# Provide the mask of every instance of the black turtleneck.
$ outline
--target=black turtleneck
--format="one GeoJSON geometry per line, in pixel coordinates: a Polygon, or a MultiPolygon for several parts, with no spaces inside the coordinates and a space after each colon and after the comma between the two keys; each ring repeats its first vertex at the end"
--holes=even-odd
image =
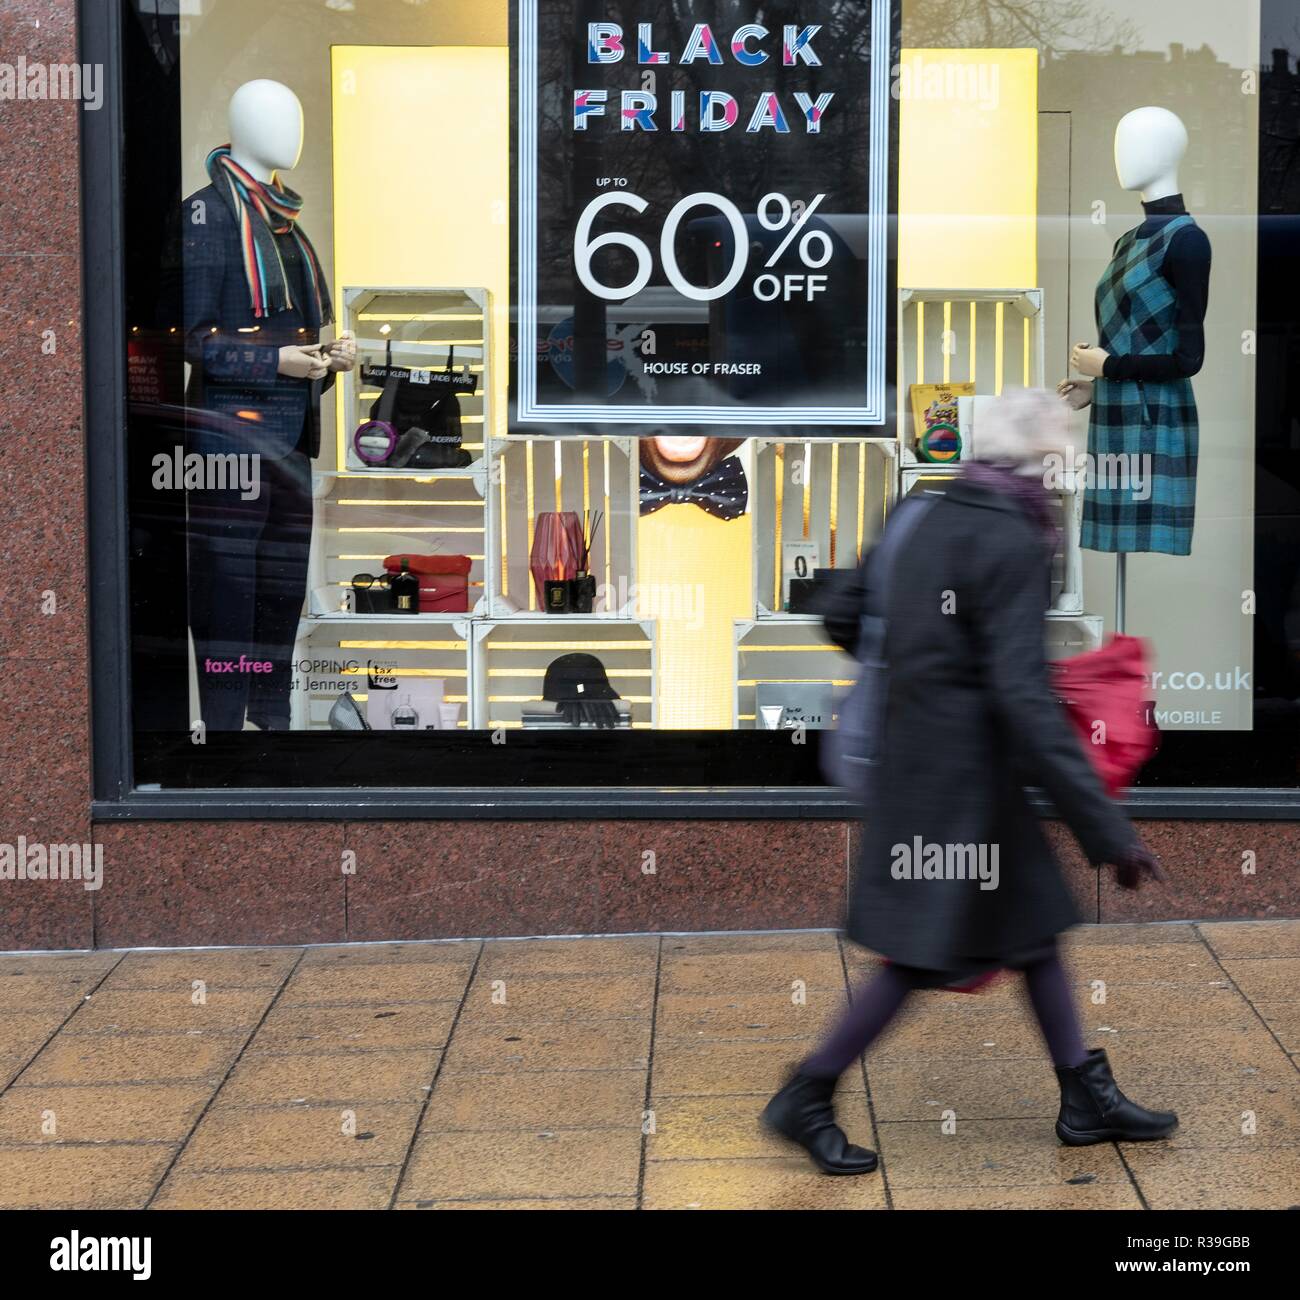
{"type": "MultiPolygon", "coordinates": [[[[1110,356],[1104,366],[1105,377],[1112,380],[1157,382],[1193,377],[1203,366],[1205,347],[1204,324],[1207,310],[1211,260],[1211,243],[1199,226],[1190,226],[1179,231],[1172,239],[1166,252],[1161,273],[1174,290],[1177,299],[1176,322],[1178,339],[1175,352],[1167,356],[1110,356]]],[[[1146,219],[1137,231],[1138,238],[1147,238],[1187,211],[1181,194],[1143,204],[1146,219]]]]}

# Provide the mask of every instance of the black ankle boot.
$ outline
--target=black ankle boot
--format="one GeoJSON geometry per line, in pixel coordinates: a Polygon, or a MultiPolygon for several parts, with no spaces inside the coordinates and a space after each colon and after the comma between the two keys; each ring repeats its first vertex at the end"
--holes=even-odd
{"type": "Polygon", "coordinates": [[[1061,1107],[1055,1128],[1058,1138],[1067,1145],[1080,1146],[1113,1140],[1138,1141],[1154,1140],[1166,1137],[1177,1128],[1178,1118],[1173,1112],[1147,1110],[1125,1097],[1116,1084],[1105,1051],[1094,1048],[1079,1067],[1056,1069],[1061,1091],[1061,1107]]]}
{"type": "Polygon", "coordinates": [[[762,1113],[762,1121],[768,1128],[804,1148],[823,1173],[835,1175],[858,1175],[874,1171],[879,1161],[874,1152],[851,1144],[835,1122],[832,1100],[837,1080],[810,1077],[796,1072],[789,1081],[771,1100],[762,1113]]]}

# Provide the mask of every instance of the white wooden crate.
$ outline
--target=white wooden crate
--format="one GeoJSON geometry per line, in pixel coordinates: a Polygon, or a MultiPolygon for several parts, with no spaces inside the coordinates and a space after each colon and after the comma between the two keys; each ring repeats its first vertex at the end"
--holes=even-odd
{"type": "Polygon", "coordinates": [[[364,475],[327,475],[317,478],[316,517],[309,568],[310,612],[316,614],[341,609],[354,575],[383,573],[385,557],[397,554],[465,555],[471,559],[468,600],[471,611],[484,597],[489,543],[483,490],[485,475],[460,471],[434,471],[401,478],[364,475]]]}
{"type": "Polygon", "coordinates": [[[915,383],[974,382],[976,395],[996,396],[1008,388],[1044,386],[1045,321],[1042,289],[959,290],[941,289],[900,289],[898,311],[898,434],[903,465],[916,465],[910,386],[915,383]]]}
{"type": "Polygon", "coordinates": [[[751,506],[754,516],[754,605],[757,617],[782,616],[781,582],[783,545],[788,541],[813,541],[818,547],[818,568],[855,568],[863,550],[875,543],[898,490],[896,444],[890,439],[811,439],[788,441],[758,439],[755,448],[751,506]]]}
{"type": "Polygon", "coordinates": [[[1104,641],[1104,619],[1097,615],[1077,615],[1049,613],[1046,622],[1047,656],[1052,660],[1065,658],[1101,648],[1104,641]]]}
{"type": "Polygon", "coordinates": [[[629,617],[633,612],[639,501],[638,446],[633,439],[510,436],[490,442],[489,514],[491,521],[488,612],[495,616],[538,611],[539,605],[530,570],[530,557],[537,516],[543,512],[572,511],[583,520],[588,513],[602,515],[593,549],[591,571],[599,587],[594,614],[629,617]]]}
{"type": "MultiPolygon", "coordinates": [[[[1075,491],[1052,493],[1057,526],[1060,531],[1060,542],[1052,560],[1051,598],[1052,612],[1073,617],[1084,617],[1082,593],[1082,560],[1078,542],[1082,513],[1082,495],[1075,491]]],[[[943,492],[960,471],[960,466],[903,466],[901,473],[903,498],[917,491],[943,492]]]]}
{"type": "Polygon", "coordinates": [[[735,644],[735,702],[733,726],[740,729],[756,729],[756,689],[761,682],[830,682],[834,691],[835,712],[857,675],[857,666],[853,659],[831,643],[818,616],[788,615],[780,618],[736,621],[734,626],[735,644]]]}
{"type": "Polygon", "coordinates": [[[342,376],[343,414],[340,429],[342,448],[337,463],[342,470],[380,476],[401,475],[404,471],[367,467],[356,455],[351,441],[356,428],[368,418],[372,405],[382,394],[362,382],[363,365],[383,364],[391,341],[393,365],[436,371],[444,369],[453,357],[456,370],[466,368],[479,379],[473,395],[459,395],[464,450],[475,460],[483,459],[486,431],[492,427],[492,386],[486,379],[487,358],[491,356],[491,294],[484,288],[440,287],[416,288],[353,288],[344,288],[342,328],[350,329],[357,338],[358,367],[342,376]]]}
{"type": "Polygon", "coordinates": [[[323,462],[341,467],[320,469],[312,476],[316,515],[309,570],[309,615],[342,609],[353,575],[381,572],[385,556],[399,553],[468,555],[472,561],[469,600],[471,609],[484,598],[489,542],[485,495],[488,471],[484,439],[485,422],[491,418],[491,387],[485,383],[485,359],[490,353],[490,296],[485,289],[452,287],[345,287],[341,325],[357,337],[359,365],[341,376],[342,409],[338,447],[323,462]],[[444,368],[453,351],[456,369],[466,366],[479,378],[475,394],[459,396],[464,450],[473,459],[467,468],[439,470],[367,468],[352,451],[352,435],[380,394],[363,383],[363,366],[383,363],[391,341],[393,364],[434,371],[444,368]]]}
{"type": "Polygon", "coordinates": [[[657,667],[655,623],[628,618],[533,613],[498,619],[475,620],[473,625],[474,693],[473,725],[475,729],[520,728],[522,711],[528,704],[541,701],[546,669],[554,659],[575,652],[592,654],[603,663],[612,687],[631,706],[633,728],[652,728],[657,716],[655,684],[657,667]]]}
{"type": "Polygon", "coordinates": [[[403,615],[339,616],[301,620],[296,648],[291,721],[294,729],[329,729],[328,712],[344,689],[351,692],[365,711],[368,704],[371,667],[402,682],[434,678],[444,680],[444,701],[461,705],[461,729],[469,725],[473,693],[470,619],[460,615],[403,615]]]}

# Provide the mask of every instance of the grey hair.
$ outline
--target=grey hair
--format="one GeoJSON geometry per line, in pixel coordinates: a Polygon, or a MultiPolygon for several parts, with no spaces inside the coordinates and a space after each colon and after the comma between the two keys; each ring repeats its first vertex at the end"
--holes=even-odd
{"type": "Polygon", "coordinates": [[[1021,472],[1040,472],[1049,456],[1072,461],[1078,439],[1071,433],[1069,404],[1049,389],[1010,389],[980,410],[975,431],[975,458],[981,461],[1014,465],[1021,472]]]}

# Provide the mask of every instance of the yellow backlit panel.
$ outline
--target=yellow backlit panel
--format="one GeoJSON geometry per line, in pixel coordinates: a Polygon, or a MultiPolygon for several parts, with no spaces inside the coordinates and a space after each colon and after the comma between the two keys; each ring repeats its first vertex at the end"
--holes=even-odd
{"type": "Polygon", "coordinates": [[[907,287],[964,289],[1032,286],[1037,284],[1038,98],[1038,51],[1031,49],[921,49],[904,51],[900,62],[899,283],[907,287]]]}
{"type": "Polygon", "coordinates": [[[499,433],[504,433],[509,317],[509,59],[506,47],[339,46],[332,48],[333,94],[336,302],[343,286],[485,287],[492,293],[493,325],[492,377],[499,433]]]}
{"type": "Polygon", "coordinates": [[[734,621],[753,614],[752,568],[753,518],[748,514],[734,521],[723,521],[690,504],[674,504],[638,520],[638,592],[644,605],[639,614],[658,618],[659,726],[665,729],[729,729],[734,707],[734,621]],[[659,593],[692,596],[690,616],[676,611],[676,602],[684,608],[688,601],[661,600],[659,593]]]}

